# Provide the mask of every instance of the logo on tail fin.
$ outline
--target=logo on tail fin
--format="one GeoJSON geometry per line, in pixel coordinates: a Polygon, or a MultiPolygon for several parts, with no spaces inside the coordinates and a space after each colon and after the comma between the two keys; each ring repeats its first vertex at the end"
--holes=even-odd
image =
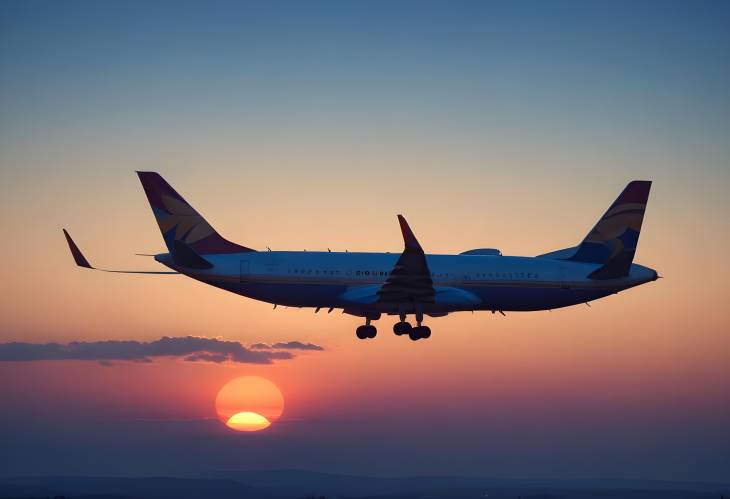
{"type": "Polygon", "coordinates": [[[592,273],[589,277],[596,279],[607,279],[627,276],[632,262],[637,246],[651,185],[651,181],[631,181],[578,247],[577,252],[568,260],[604,264],[601,268],[592,273]]]}
{"type": "Polygon", "coordinates": [[[255,251],[231,242],[221,237],[203,217],[188,203],[156,172],[137,172],[169,251],[174,255],[181,245],[198,254],[214,254],[248,252],[255,251]]]}

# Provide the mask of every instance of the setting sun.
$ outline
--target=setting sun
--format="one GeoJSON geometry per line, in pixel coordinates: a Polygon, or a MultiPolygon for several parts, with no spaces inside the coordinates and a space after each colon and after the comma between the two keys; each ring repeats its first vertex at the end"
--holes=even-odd
{"type": "Polygon", "coordinates": [[[220,419],[230,428],[237,431],[258,431],[267,428],[282,415],[284,400],[281,392],[274,383],[264,378],[253,376],[243,376],[229,381],[218,393],[215,404],[217,413],[220,419]]]}
{"type": "Polygon", "coordinates": [[[232,416],[226,423],[228,427],[237,431],[256,431],[264,429],[270,426],[271,423],[263,416],[259,414],[251,412],[241,412],[232,416]]]}

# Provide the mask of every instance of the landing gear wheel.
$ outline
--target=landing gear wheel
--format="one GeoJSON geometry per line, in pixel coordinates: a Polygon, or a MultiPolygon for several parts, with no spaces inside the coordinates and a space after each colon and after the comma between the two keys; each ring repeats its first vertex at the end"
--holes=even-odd
{"type": "Polygon", "coordinates": [[[356,330],[356,336],[360,339],[374,338],[377,334],[377,330],[374,326],[370,325],[361,325],[356,330]]]}
{"type": "Polygon", "coordinates": [[[418,326],[413,328],[409,333],[409,338],[414,341],[421,339],[425,339],[430,337],[431,331],[429,327],[425,326],[418,326]]]}
{"type": "Polygon", "coordinates": [[[427,326],[421,326],[421,334],[420,332],[421,338],[426,339],[430,337],[431,335],[431,331],[429,327],[427,326]]]}
{"type": "Polygon", "coordinates": [[[409,322],[402,321],[395,324],[394,324],[393,328],[394,334],[398,335],[398,336],[406,334],[409,334],[412,329],[412,327],[409,322]]]}

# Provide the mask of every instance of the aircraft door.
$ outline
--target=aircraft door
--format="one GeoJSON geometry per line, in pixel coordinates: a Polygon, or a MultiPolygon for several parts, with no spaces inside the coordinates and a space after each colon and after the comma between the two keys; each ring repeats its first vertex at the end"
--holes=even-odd
{"type": "Polygon", "coordinates": [[[240,263],[240,282],[243,282],[242,283],[247,281],[250,275],[250,262],[247,260],[241,260],[240,263]]]}

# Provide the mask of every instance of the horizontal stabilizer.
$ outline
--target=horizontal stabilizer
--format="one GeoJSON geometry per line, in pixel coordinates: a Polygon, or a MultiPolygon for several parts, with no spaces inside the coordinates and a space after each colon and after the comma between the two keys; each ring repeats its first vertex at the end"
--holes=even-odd
{"type": "Polygon", "coordinates": [[[142,271],[120,270],[100,269],[91,265],[79,248],[66,229],[62,229],[66,240],[73,258],[77,266],[81,267],[105,272],[139,274],[178,274],[178,272],[172,271],[142,271]]]}
{"type": "Polygon", "coordinates": [[[69,234],[66,229],[62,229],[68,245],[75,262],[77,266],[85,268],[93,269],[93,268],[88,261],[84,256],[78,247],[69,234]]]}

